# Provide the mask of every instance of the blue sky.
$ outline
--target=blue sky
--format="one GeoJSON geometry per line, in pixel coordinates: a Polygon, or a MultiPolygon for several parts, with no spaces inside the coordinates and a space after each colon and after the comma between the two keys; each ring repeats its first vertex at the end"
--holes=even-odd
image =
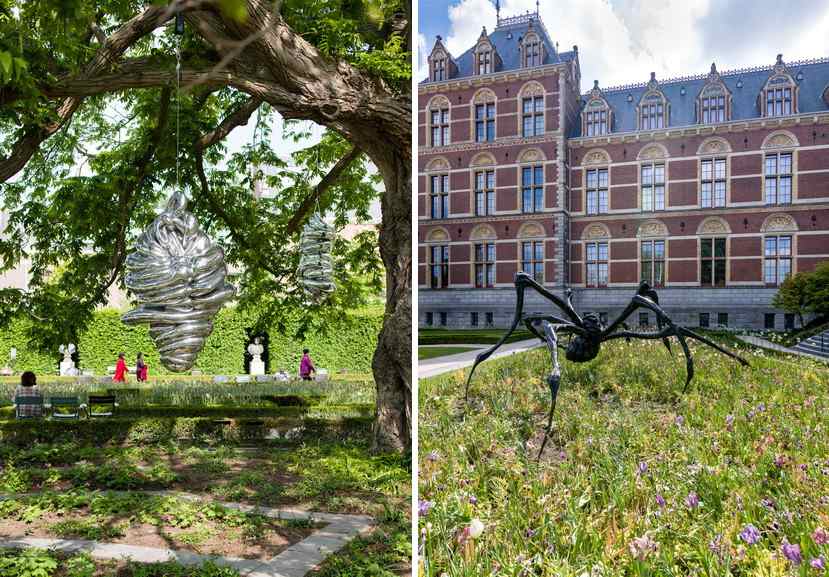
{"type": "MultiPolygon", "coordinates": [[[[597,78],[602,86],[647,81],[650,71],[655,71],[658,78],[707,72],[713,60],[720,70],[774,63],[776,53],[782,53],[787,61],[829,55],[829,0],[799,0],[786,3],[775,0],[582,0],[573,1],[541,0],[541,18],[555,42],[559,42],[562,51],[578,44],[582,74],[582,89],[587,90],[597,78]]],[[[458,56],[475,42],[484,24],[490,31],[496,23],[494,0],[419,0],[418,78],[426,76],[425,60],[434,43],[436,33],[442,35],[452,55],[458,56]]],[[[535,0],[501,0],[502,17],[535,9],[535,0]]]]}

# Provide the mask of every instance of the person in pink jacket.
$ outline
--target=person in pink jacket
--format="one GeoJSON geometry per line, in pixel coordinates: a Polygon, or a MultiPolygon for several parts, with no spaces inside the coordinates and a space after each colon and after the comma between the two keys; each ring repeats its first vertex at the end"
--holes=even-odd
{"type": "Polygon", "coordinates": [[[303,356],[301,360],[300,367],[300,375],[303,380],[312,380],[311,373],[316,372],[315,368],[309,354],[309,349],[303,349],[303,356]]]}

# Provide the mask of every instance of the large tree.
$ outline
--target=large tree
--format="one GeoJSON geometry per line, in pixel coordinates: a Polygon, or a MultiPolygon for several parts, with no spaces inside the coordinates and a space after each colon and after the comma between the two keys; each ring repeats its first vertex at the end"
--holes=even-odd
{"type": "Polygon", "coordinates": [[[401,450],[411,446],[411,182],[410,3],[404,0],[183,0],[149,3],[132,0],[0,0],[0,182],[3,208],[11,214],[6,237],[0,241],[0,266],[7,268],[28,257],[32,262],[29,291],[0,290],[0,322],[22,313],[41,321],[33,324],[32,338],[45,347],[76,337],[95,308],[106,302],[110,286],[123,285],[124,263],[131,244],[178,181],[190,188],[191,207],[205,227],[224,245],[229,262],[238,266],[241,305],[255,303],[262,324],[284,323],[289,310],[301,328],[321,325],[357,305],[381,283],[377,247],[385,269],[385,317],[372,362],[377,392],[375,447],[401,450]],[[369,232],[335,246],[339,290],[322,307],[305,304],[296,279],[296,238],[313,211],[328,211],[340,225],[365,215],[379,184],[382,219],[378,238],[369,232]],[[287,121],[286,134],[301,141],[305,135],[294,120],[310,120],[327,128],[320,143],[307,146],[288,159],[270,148],[270,120],[275,111],[287,121]],[[255,121],[254,138],[240,150],[229,151],[223,141],[234,128],[255,121]],[[250,192],[258,181],[278,190],[273,198],[256,199],[250,192]],[[174,22],[180,12],[186,22],[183,35],[175,35],[174,22]],[[380,175],[375,185],[367,157],[380,175]]]}

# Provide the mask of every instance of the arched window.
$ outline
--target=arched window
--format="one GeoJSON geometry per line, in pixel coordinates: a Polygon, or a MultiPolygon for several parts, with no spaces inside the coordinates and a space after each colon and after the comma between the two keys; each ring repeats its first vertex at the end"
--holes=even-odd
{"type": "Polygon", "coordinates": [[[493,91],[485,88],[478,91],[473,97],[474,115],[473,119],[475,140],[477,142],[490,142],[495,140],[496,134],[496,97],[493,91]]]}
{"type": "Polygon", "coordinates": [[[521,47],[522,60],[523,67],[527,67],[540,66],[543,62],[543,44],[538,34],[532,30],[532,20],[527,32],[522,40],[521,47]]]}
{"type": "Polygon", "coordinates": [[[435,289],[448,288],[449,284],[449,235],[445,228],[440,227],[432,230],[427,236],[427,255],[429,270],[429,287],[435,289]]]}
{"type": "Polygon", "coordinates": [[[477,288],[489,288],[494,287],[496,280],[496,253],[495,242],[497,236],[493,228],[485,223],[474,228],[470,234],[470,239],[473,244],[473,252],[474,260],[473,264],[474,270],[474,286],[477,288]]]}
{"type": "Polygon", "coordinates": [[[429,103],[427,107],[430,135],[430,140],[429,144],[433,147],[445,146],[450,144],[450,104],[449,99],[441,95],[433,98],[429,103]]]}
{"type": "Polygon", "coordinates": [[[640,100],[638,108],[639,130],[645,130],[658,129],[668,126],[669,110],[669,105],[655,78],[655,73],[651,71],[651,78],[648,84],[648,88],[640,100]]]}
{"type": "Polygon", "coordinates": [[[534,148],[521,152],[518,157],[521,189],[521,213],[528,213],[541,212],[544,208],[544,186],[545,182],[544,165],[546,158],[540,149],[534,148]]]}
{"type": "Polygon", "coordinates": [[[722,81],[714,63],[712,63],[710,72],[706,83],[703,87],[698,96],[697,103],[697,118],[699,123],[704,124],[711,124],[723,122],[730,120],[730,95],[725,85],[722,81]]]}
{"type": "Polygon", "coordinates": [[[610,128],[612,123],[610,106],[604,98],[598,84],[598,80],[594,80],[594,86],[582,112],[582,134],[586,136],[597,136],[607,134],[611,132],[610,128]]]}
{"type": "Polygon", "coordinates": [[[522,137],[543,136],[545,127],[545,91],[542,85],[535,80],[524,85],[521,89],[519,99],[521,103],[522,119],[522,137]]]}
{"type": "Polygon", "coordinates": [[[609,249],[610,231],[604,224],[594,223],[585,228],[582,235],[584,243],[585,277],[585,283],[587,287],[604,287],[608,285],[609,249]]]}
{"type": "Polygon", "coordinates": [[[473,172],[474,198],[474,214],[478,216],[494,215],[496,208],[496,190],[495,179],[496,159],[489,153],[480,153],[474,157],[470,163],[473,172]]]}
{"type": "Polygon", "coordinates": [[[426,174],[428,181],[429,203],[429,216],[433,219],[444,219],[449,217],[449,195],[450,191],[449,182],[449,174],[450,166],[447,160],[439,157],[432,160],[426,167],[426,174]]]}
{"type": "Polygon", "coordinates": [[[640,248],[640,280],[646,282],[652,287],[663,287],[666,281],[666,239],[668,235],[668,228],[660,220],[649,220],[640,225],[637,232],[640,248]]]}
{"type": "Polygon", "coordinates": [[[500,63],[500,59],[494,46],[491,42],[484,27],[474,50],[474,61],[475,71],[477,75],[483,75],[492,73],[497,71],[500,63]]]}
{"type": "Polygon", "coordinates": [[[542,284],[544,283],[544,240],[545,234],[544,229],[540,224],[533,222],[526,222],[519,229],[518,234],[521,263],[521,270],[526,273],[532,276],[534,280],[542,284]]]}
{"type": "Polygon", "coordinates": [[[772,74],[765,84],[760,96],[761,102],[760,106],[763,116],[768,117],[792,115],[797,113],[797,85],[789,73],[782,59],[782,54],[778,54],[776,63],[772,74]]]}

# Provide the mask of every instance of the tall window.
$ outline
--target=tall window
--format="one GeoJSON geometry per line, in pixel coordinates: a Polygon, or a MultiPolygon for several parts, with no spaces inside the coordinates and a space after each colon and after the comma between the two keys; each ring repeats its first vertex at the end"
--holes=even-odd
{"type": "Polygon", "coordinates": [[[491,57],[491,51],[487,50],[478,53],[478,74],[480,75],[487,74],[492,72],[491,57]]]}
{"type": "Polygon", "coordinates": [[[792,236],[772,236],[770,237],[765,237],[764,262],[764,282],[768,285],[779,285],[791,274],[792,258],[792,236]]]}
{"type": "Polygon", "coordinates": [[[724,207],[726,203],[726,159],[706,159],[701,161],[701,207],[724,207]]]}
{"type": "Polygon", "coordinates": [[[665,210],[665,164],[652,164],[650,163],[641,165],[642,207],[643,211],[665,210]]]}
{"type": "Polygon", "coordinates": [[[495,214],[495,170],[481,171],[475,173],[475,214],[478,216],[495,214]]]}
{"type": "Polygon", "coordinates": [[[525,59],[525,67],[537,66],[541,64],[541,44],[537,41],[531,41],[525,44],[524,43],[525,59]]]}
{"type": "Polygon", "coordinates": [[[640,129],[645,130],[661,128],[664,126],[664,102],[652,102],[650,103],[643,103],[640,107],[640,129]]]}
{"type": "Polygon", "coordinates": [[[701,273],[700,278],[702,286],[725,286],[726,276],[726,238],[704,238],[700,240],[701,248],[701,273]]]}
{"type": "Polygon", "coordinates": [[[475,288],[493,287],[495,283],[495,243],[482,243],[475,245],[475,288]]]}
{"type": "Polygon", "coordinates": [[[586,135],[589,136],[603,135],[608,133],[608,113],[607,109],[599,109],[601,110],[587,111],[585,112],[586,118],[586,135]]]}
{"type": "Polygon", "coordinates": [[[431,121],[432,147],[445,146],[450,143],[449,113],[448,109],[431,110],[431,121]]]}
{"type": "Polygon", "coordinates": [[[430,285],[432,289],[448,288],[449,266],[449,246],[430,246],[431,276],[430,285]]]}
{"type": "Polygon", "coordinates": [[[543,269],[543,241],[522,241],[522,271],[532,276],[533,279],[540,283],[543,283],[544,272],[543,269]]]}
{"type": "Polygon", "coordinates": [[[701,99],[701,119],[703,124],[725,122],[726,118],[725,97],[725,94],[704,96],[701,99]]]}
{"type": "Polygon", "coordinates": [[[445,68],[446,60],[441,58],[433,61],[433,81],[442,81],[446,79],[445,72],[445,68]]]}
{"type": "Polygon", "coordinates": [[[526,213],[539,212],[543,210],[543,190],[544,178],[542,165],[534,167],[522,167],[522,212],[526,213]]]}
{"type": "Polygon", "coordinates": [[[431,208],[431,218],[436,219],[449,218],[449,175],[432,175],[430,178],[430,190],[431,208]]]}
{"type": "Polygon", "coordinates": [[[765,157],[765,203],[768,205],[781,204],[790,204],[792,200],[792,152],[784,153],[767,154],[765,157]]]}
{"type": "Polygon", "coordinates": [[[792,87],[782,87],[780,88],[770,88],[766,90],[766,116],[779,116],[792,114],[792,87]]]}
{"type": "Polygon", "coordinates": [[[587,214],[595,214],[606,213],[608,210],[608,169],[593,169],[587,171],[586,179],[587,189],[586,194],[587,214]]]}
{"type": "Polygon", "coordinates": [[[588,287],[605,287],[608,283],[608,242],[591,242],[586,244],[586,283],[588,287]]]}
{"type": "Polygon", "coordinates": [[[470,325],[476,328],[479,324],[479,313],[477,312],[471,312],[470,315],[470,325]]]}
{"type": "Polygon", "coordinates": [[[523,98],[522,133],[522,137],[542,136],[544,131],[544,97],[542,96],[523,98]]]}
{"type": "Polygon", "coordinates": [[[495,141],[495,103],[477,104],[475,110],[476,142],[495,141]]]}
{"type": "Polygon", "coordinates": [[[646,282],[652,287],[660,287],[664,285],[665,279],[665,240],[649,240],[641,242],[641,280],[646,282]]]}

